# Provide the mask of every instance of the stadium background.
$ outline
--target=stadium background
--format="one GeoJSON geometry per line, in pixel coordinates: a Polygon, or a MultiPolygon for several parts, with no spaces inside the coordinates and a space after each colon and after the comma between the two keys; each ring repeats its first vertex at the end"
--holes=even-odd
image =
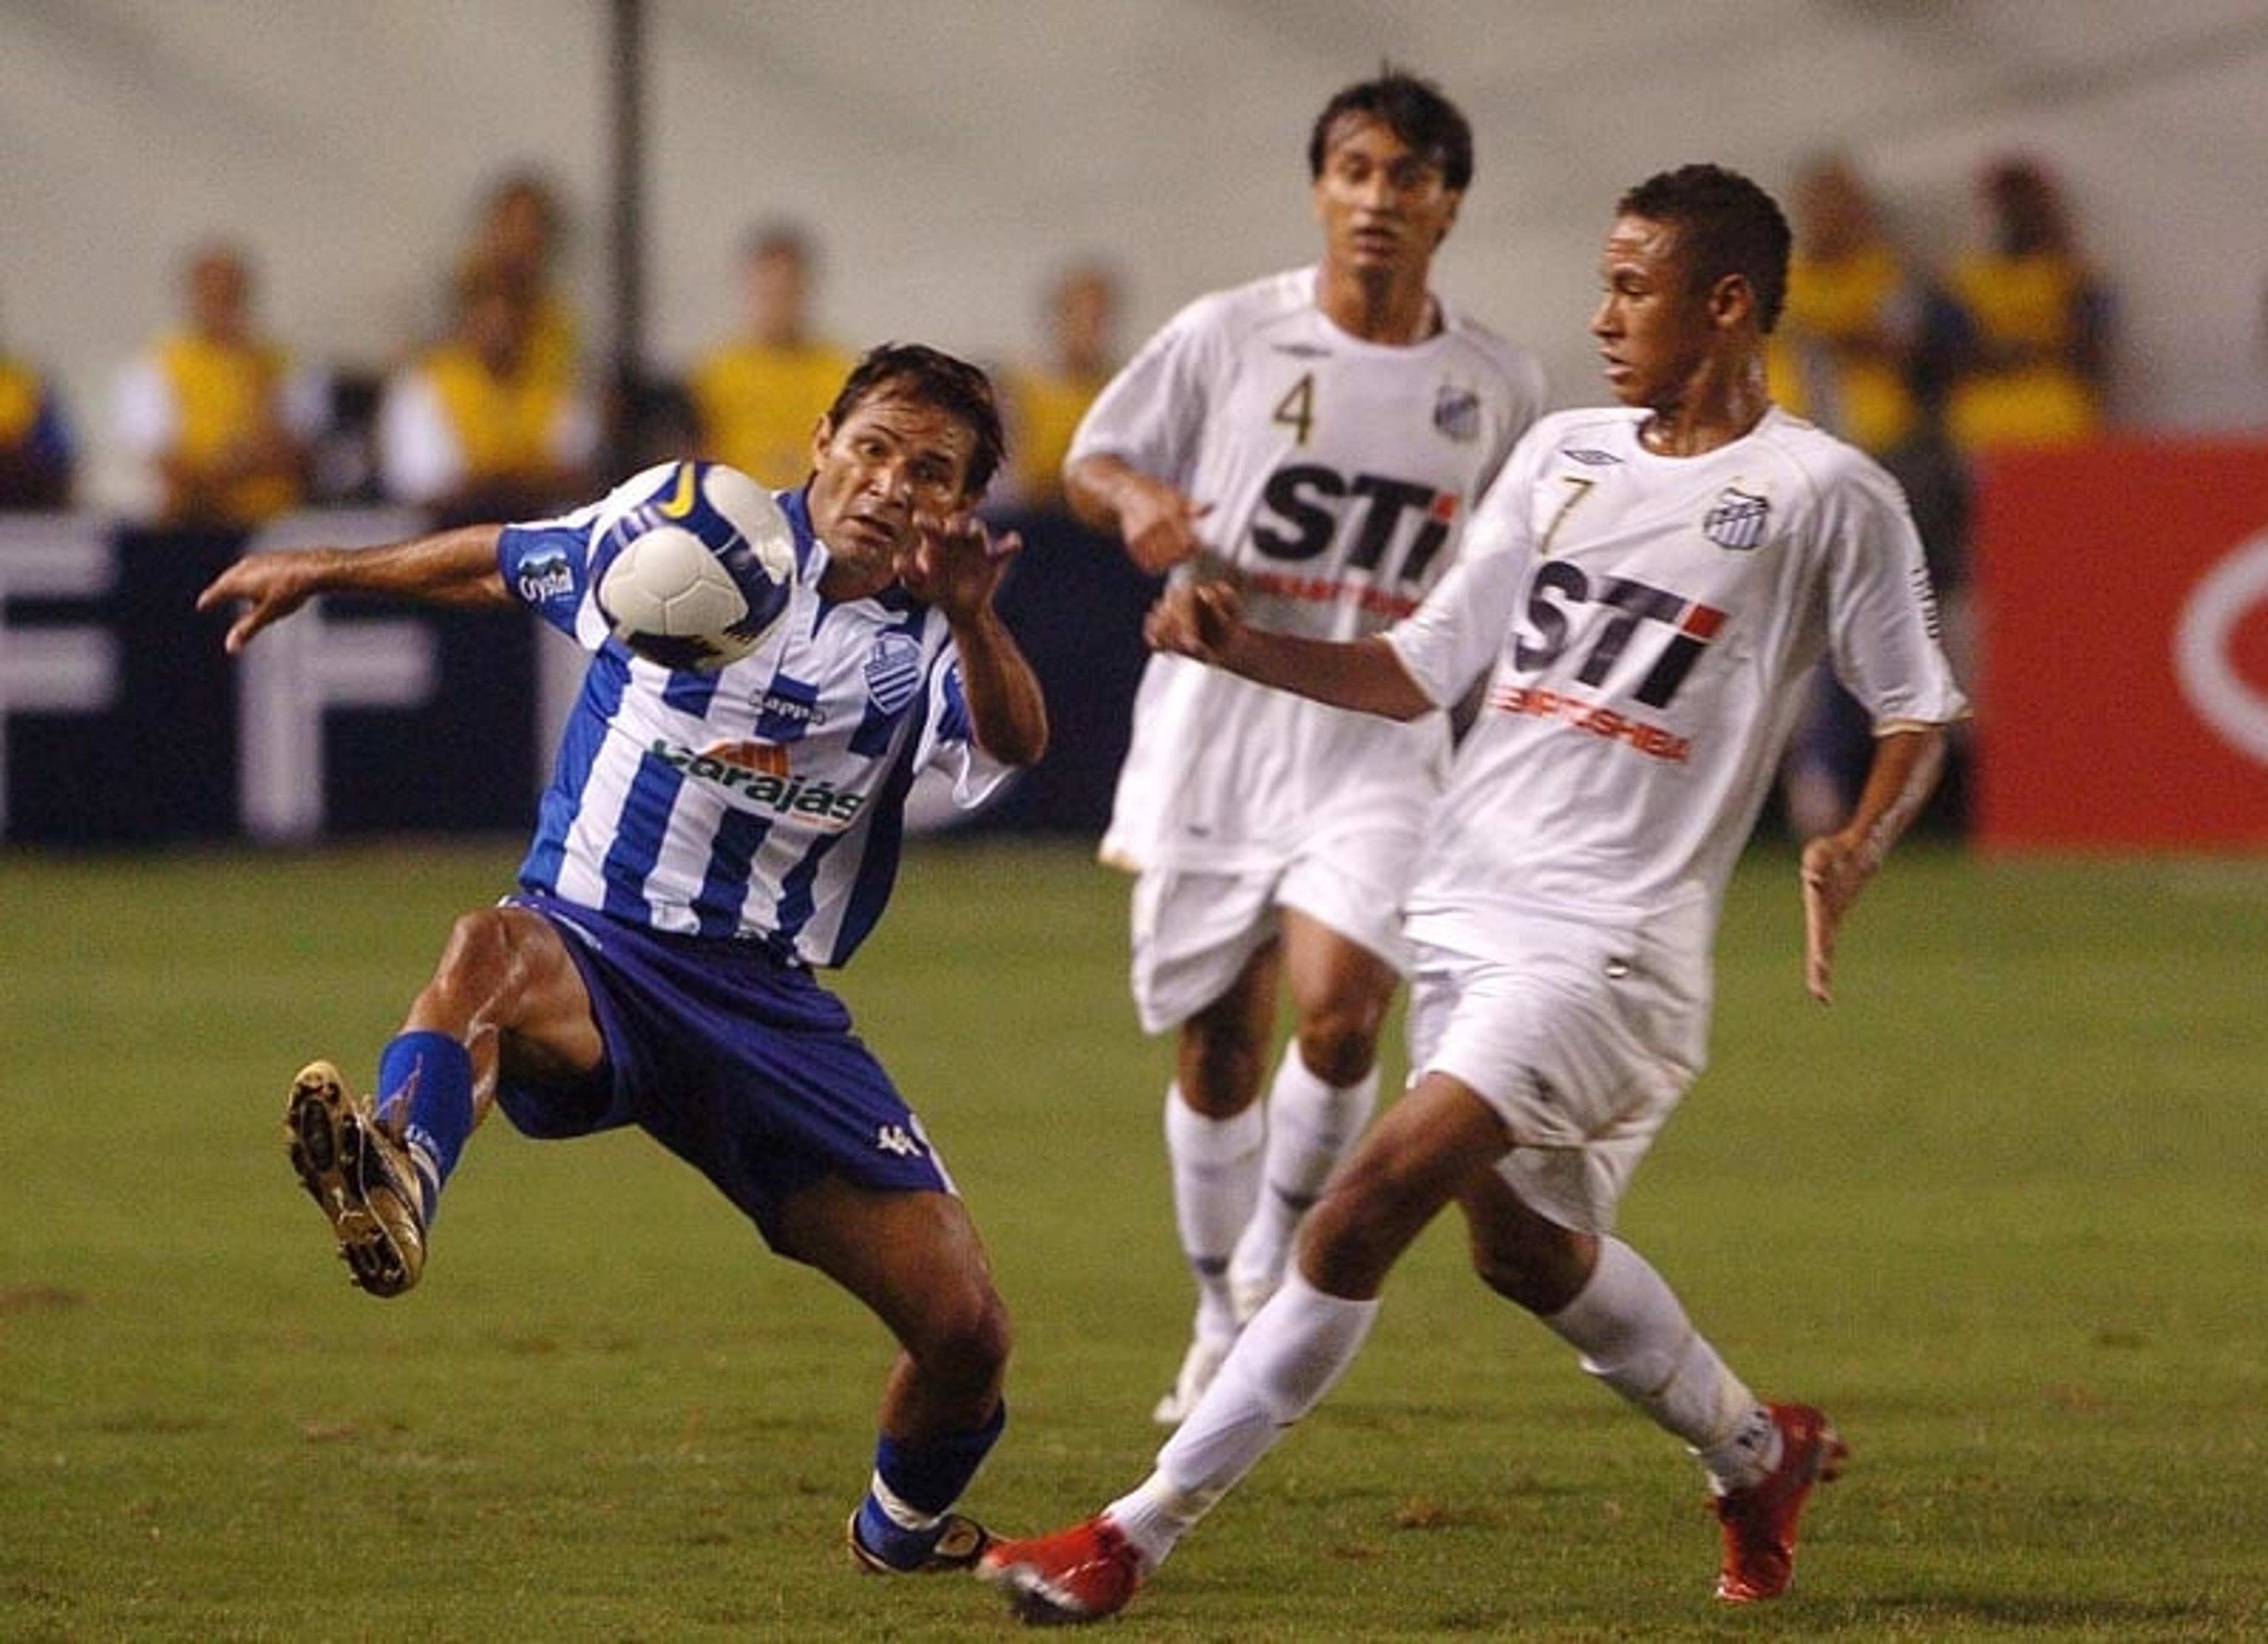
{"type": "MultiPolygon", "coordinates": [[[[507,166],[539,164],[561,184],[572,213],[565,278],[602,372],[666,378],[734,323],[733,249],[751,221],[782,215],[809,224],[823,248],[821,323],[850,341],[917,336],[995,362],[1030,356],[1045,279],[1071,257],[1107,259],[1125,271],[1128,344],[1195,292],[1313,254],[1301,153],[1311,112],[1333,87],[1388,59],[1437,75],[1476,119],[1479,173],[1439,273],[1445,290],[1544,354],[1561,403],[1598,395],[1586,320],[1600,226],[1615,191],[1664,164],[1706,154],[1779,185],[1823,145],[1852,154],[1917,254],[1941,259],[1973,231],[1971,181],[1987,158],[2021,150],[2057,168],[2121,306],[2114,416],[2126,441],[2080,456],[2090,505],[2038,524],[2069,486],[2053,472],[2008,481],[1979,549],[1987,646],[1977,666],[1984,778],[1974,811],[1989,842],[2232,846],[2268,839],[2268,517],[2191,505],[2256,473],[2268,396],[2268,171],[2238,158],[2268,151],[2268,16],[2246,0],[2136,8],[2102,0],[1917,0],[1889,5],[1784,0],[1502,5],[972,0],[913,9],[879,0],[740,6],[689,0],[400,0],[351,6],[18,0],[1,15],[0,338],[60,378],[86,448],[81,517],[11,541],[0,576],[0,838],[97,840],[517,825],[575,661],[531,641],[420,621],[414,657],[370,686],[379,715],[357,715],[355,695],[279,718],[229,680],[180,601],[235,545],[92,547],[133,488],[104,436],[111,375],[172,317],[177,258],[216,233],[252,249],[269,327],[306,356],[371,381],[431,329],[447,261],[483,187],[507,166]],[[507,749],[477,786],[407,804],[416,782],[360,742],[412,747],[497,676],[526,700],[469,739],[507,749]],[[2125,586],[2139,565],[2160,573],[2140,632],[2125,586]],[[1993,737],[2018,714],[2058,721],[2061,738],[1993,737]],[[290,796],[312,765],[326,767],[314,805],[290,796]],[[2124,795],[2155,789],[2152,813],[2117,816],[2124,795]],[[2108,793],[2073,805],[2072,784],[2093,777],[2108,793]],[[255,745],[284,763],[248,771],[255,745]]],[[[1068,542],[1033,554],[1015,594],[1067,710],[1050,765],[996,818],[1062,832],[1093,826],[1118,747],[1140,584],[1068,542]]]]}
{"type": "MultiPolygon", "coordinates": [[[[813,224],[827,252],[826,319],[849,339],[913,334],[995,358],[1027,343],[1045,275],[1071,253],[1108,255],[1128,270],[1133,335],[1200,290],[1311,254],[1302,152],[1307,123],[1329,91],[1388,58],[1438,77],[1476,120],[1479,171],[1440,271],[1448,291],[1543,352],[1561,400],[1589,400],[1598,384],[1583,334],[1602,217],[1616,191],[1668,162],[1713,157],[1777,186],[1822,143],[1847,148],[1922,250],[1944,250],[1966,230],[1970,175],[2005,147],[2036,150],[2065,172],[2085,234],[2125,298],[2123,412],[2141,426],[2217,429],[2268,421],[2268,380],[2256,346],[2268,240],[2268,17],[2249,0],[2133,6],[2113,0],[1705,0],[1700,4],[1311,0],[966,0],[909,8],[885,0],[644,0],[649,363],[678,364],[734,319],[731,251],[751,219],[779,212],[813,224]]],[[[602,0],[419,0],[302,7],[254,0],[14,0],[0,13],[1,321],[12,344],[59,369],[90,408],[123,352],[170,319],[178,253],[216,230],[240,233],[260,258],[273,329],[304,349],[380,364],[419,334],[480,188],[507,164],[535,159],[557,174],[577,211],[571,280],[604,341],[614,6],[602,0]]]]}

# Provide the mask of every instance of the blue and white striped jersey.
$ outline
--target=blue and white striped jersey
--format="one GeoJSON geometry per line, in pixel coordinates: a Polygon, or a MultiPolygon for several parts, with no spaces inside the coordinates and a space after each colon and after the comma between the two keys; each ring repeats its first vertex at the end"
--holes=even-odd
{"type": "Polygon", "coordinates": [[[934,763],[951,771],[956,804],[975,806],[1007,773],[977,750],[946,618],[895,588],[872,598],[831,603],[817,589],[828,551],[814,534],[802,492],[777,494],[794,531],[798,573],[788,613],[752,655],[714,673],[671,671],[634,656],[608,633],[585,574],[589,552],[615,515],[652,495],[670,471],[666,464],[633,477],[602,500],[556,518],[506,526],[497,555],[512,593],[593,654],[560,745],[520,883],[664,932],[762,942],[782,958],[814,966],[842,965],[876,923],[895,879],[906,796],[917,772],[934,763]]]}

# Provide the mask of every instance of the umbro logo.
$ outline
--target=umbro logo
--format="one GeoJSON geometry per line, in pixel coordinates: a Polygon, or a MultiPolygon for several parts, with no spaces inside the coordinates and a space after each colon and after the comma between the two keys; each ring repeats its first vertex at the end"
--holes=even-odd
{"type": "Polygon", "coordinates": [[[1596,449],[1580,448],[1565,450],[1561,454],[1570,460],[1586,466],[1617,466],[1624,460],[1614,453],[1596,449]]]}
{"type": "Polygon", "coordinates": [[[1299,342],[1279,342],[1271,345],[1272,351],[1295,358],[1307,359],[1328,358],[1332,356],[1332,349],[1322,345],[1299,342]]]}

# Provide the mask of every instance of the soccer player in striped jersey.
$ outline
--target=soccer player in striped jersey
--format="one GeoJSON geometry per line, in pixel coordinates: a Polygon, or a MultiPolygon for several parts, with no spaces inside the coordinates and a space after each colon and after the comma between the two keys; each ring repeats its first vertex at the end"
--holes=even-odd
{"type": "MultiPolygon", "coordinates": [[[[354,1097],[328,1061],[303,1069],[289,1098],[285,1132],[294,1166],[323,1211],[356,1284],[377,1296],[399,1295],[420,1279],[438,1199],[475,1126],[497,1105],[527,1135],[558,1139],[634,1124],[703,1173],[782,1254],[818,1267],[885,1320],[902,1347],[883,1394],[873,1472],[848,1535],[859,1564],[886,1573],[968,1567],[985,1532],[953,1506],[1002,1429],[1009,1325],[975,1226],[924,1127],[814,972],[846,963],[884,908],[898,861],[903,798],[922,767],[941,767],[965,805],[1043,751],[1048,728],[1039,685],[992,603],[1016,539],[994,539],[973,512],[1004,453],[991,385],[976,367],[917,345],[884,345],[861,360],[814,430],[808,481],[777,499],[793,526],[798,571],[789,611],[754,654],[710,674],[671,670],[624,650],[594,606],[585,561],[610,515],[608,502],[530,525],[472,526],[370,550],[329,548],[250,555],[223,572],[200,597],[200,609],[239,607],[225,639],[232,652],[315,596],[346,593],[478,607],[524,604],[595,653],[563,738],[517,895],[458,919],[433,974],[379,1059],[375,1099],[354,1097]]],[[[657,470],[626,487],[642,495],[667,476],[657,470]]]]}
{"type": "Polygon", "coordinates": [[[1708,1476],[1724,1544],[1716,1596],[1744,1604],[1786,1591],[1804,1501],[1844,1461],[1843,1439],[1815,1407],[1763,1401],[1696,1329],[1662,1275],[1610,1229],[1630,1177],[1706,1060],[1712,945],[1727,881],[1765,797],[1811,671],[1824,655],[1872,718],[1876,752],[1852,814],[1801,852],[1806,985],[1824,1001],[1840,922],[1926,797],[1963,700],[1940,649],[1921,544],[1896,484],[1867,455],[1771,404],[1762,356],[1785,292],[1790,234],[1776,203],[1750,180],[1710,165],[1655,176],[1623,195],[1605,244],[1594,332],[1618,407],[1551,415],[1525,437],[1477,515],[1462,561],[1413,616],[1383,634],[1341,643],[1270,632],[1243,619],[1236,591],[1217,582],[1170,590],[1149,618],[1151,643],[1254,679],[1395,719],[1486,689],[1426,835],[1410,899],[1412,1088],[1363,1138],[1304,1227],[1294,1266],[1138,1486],[1070,1530],[992,1547],[981,1564],[1030,1618],[1084,1621],[1118,1611],[1187,1533],[1333,1385],[1362,1346],[1395,1261],[1445,1208],[1462,1212],[1477,1276],[1572,1347],[1581,1365],[1692,1450],[1708,1476]]]}
{"type": "MultiPolygon", "coordinates": [[[[1427,80],[1391,70],[1336,93],[1313,123],[1307,153],[1323,247],[1320,262],[1198,298],[1171,320],[1105,388],[1080,425],[1065,466],[1068,498],[1088,524],[1115,532],[1144,570],[1235,578],[1256,627],[1351,640],[1406,613],[1453,562],[1470,511],[1545,398],[1535,359],[1450,305],[1430,286],[1433,258],[1453,226],[1473,171],[1472,134],[1463,114],[1427,80]]],[[[1143,1031],[1179,1035],[1164,1120],[1177,1229],[1198,1292],[1189,1345],[1154,1418],[1173,1425],[1202,1393],[1239,1326],[1279,1281],[1296,1225],[1374,1105],[1379,1039],[1404,962],[1398,922],[1407,872],[1450,747],[1446,712],[1395,724],[1270,691],[1177,657],[1156,656],[1144,672],[1102,858],[1134,872],[1131,987],[1143,1031]],[[1268,1060],[1285,995],[1294,1030],[1271,1075],[1268,1060]]]]}

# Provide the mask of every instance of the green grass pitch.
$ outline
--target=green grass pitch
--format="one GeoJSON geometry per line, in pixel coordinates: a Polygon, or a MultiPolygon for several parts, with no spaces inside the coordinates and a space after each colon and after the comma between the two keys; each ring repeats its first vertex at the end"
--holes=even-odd
{"type": "MultiPolygon", "coordinates": [[[[1716,1535],[1689,1459],[1466,1274],[1454,1226],[1434,1229],[1397,1273],[1370,1346],[1340,1389],[1188,1543],[1115,1631],[1126,1639],[2196,1638],[2268,1636],[2268,863],[1992,863],[1926,847],[1899,855],[1847,933],[1831,1009],[1803,996],[1792,859],[1765,848],[1744,863],[1727,910],[1713,1063],[1638,1178],[1624,1224],[1758,1388],[1824,1403],[1855,1447],[1851,1474],[1817,1499],[1793,1596],[1751,1612],[1712,1608],[1716,1535]]],[[[298,1062],[328,1054],[361,1083],[455,914],[508,887],[511,845],[398,846],[307,853],[86,858],[0,854],[0,1636],[12,1639],[980,1639],[1011,1631],[996,1596],[964,1580],[885,1582],[851,1571],[838,1538],[865,1477],[887,1339],[845,1296],[777,1259],[705,1185],[637,1135],[536,1146],[497,1124],[476,1137],[443,1209],[424,1287],[390,1304],[353,1292],[284,1160],[276,1121],[298,1062]]],[[[1141,1475],[1158,1439],[1146,1413],[1179,1360],[1189,1301],[1171,1237],[1158,1126],[1167,1048],[1138,1037],[1123,987],[1125,885],[1073,846],[917,843],[894,914],[840,986],[950,1159],[985,1233],[1019,1331],[1009,1432],[966,1504],[1000,1530],[1035,1531],[1089,1510],[1141,1475]]]]}

